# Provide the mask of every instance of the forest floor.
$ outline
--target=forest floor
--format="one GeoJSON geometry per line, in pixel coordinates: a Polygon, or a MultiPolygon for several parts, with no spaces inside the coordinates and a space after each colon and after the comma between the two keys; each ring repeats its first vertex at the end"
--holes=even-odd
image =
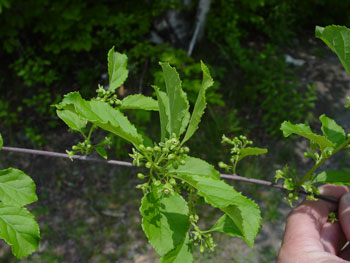
{"type": "MultiPolygon", "coordinates": [[[[86,163],[78,161],[72,162],[61,159],[24,155],[15,153],[1,152],[0,169],[15,167],[23,170],[36,181],[39,201],[28,208],[36,215],[40,225],[42,238],[39,251],[26,259],[17,260],[11,255],[9,246],[2,242],[0,248],[0,262],[72,263],[77,262],[90,263],[152,263],[157,262],[157,257],[148,243],[140,225],[141,218],[138,211],[141,194],[135,187],[138,183],[133,168],[112,167],[104,164],[86,163]]],[[[278,252],[283,234],[285,218],[291,210],[283,200],[283,194],[274,189],[268,189],[258,186],[234,182],[232,185],[255,200],[261,207],[263,218],[262,228],[256,239],[255,248],[249,248],[242,240],[219,234],[213,235],[217,245],[215,252],[195,253],[195,262],[207,263],[228,262],[246,263],[253,262],[273,262],[278,252]]],[[[285,52],[295,58],[305,60],[304,66],[294,68],[303,84],[315,84],[318,100],[312,113],[316,124],[317,116],[324,113],[329,117],[334,118],[350,132],[350,111],[345,111],[346,96],[350,96],[349,77],[345,72],[336,56],[316,40],[309,40],[296,48],[285,52]]],[[[303,140],[296,140],[291,143],[273,142],[274,150],[263,161],[268,164],[264,166],[259,162],[253,161],[245,166],[245,176],[259,177],[273,181],[274,170],[281,168],[281,164],[289,161],[301,171],[306,169],[310,163],[303,161],[302,153],[307,146],[303,140]],[[277,160],[278,165],[269,165],[277,160]]],[[[349,153],[335,156],[335,161],[327,163],[327,167],[349,168],[349,153]]],[[[206,219],[203,224],[214,222],[218,215],[211,208],[205,207],[199,211],[206,219]]]]}

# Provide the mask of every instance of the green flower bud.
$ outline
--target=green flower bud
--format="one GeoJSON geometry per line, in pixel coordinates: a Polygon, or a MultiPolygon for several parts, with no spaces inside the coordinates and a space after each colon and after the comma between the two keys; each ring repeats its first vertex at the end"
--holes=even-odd
{"type": "Polygon", "coordinates": [[[160,186],[161,185],[161,181],[157,180],[154,182],[155,187],[156,186],[160,186]]]}
{"type": "Polygon", "coordinates": [[[165,189],[164,192],[164,194],[167,194],[165,195],[169,194],[169,190],[167,189],[165,189]]]}
{"type": "Polygon", "coordinates": [[[147,148],[146,146],[146,150],[149,152],[153,152],[153,148],[148,146],[147,148]]]}
{"type": "Polygon", "coordinates": [[[178,168],[179,164],[177,161],[174,161],[172,164],[173,168],[176,169],[178,168]]]}
{"type": "Polygon", "coordinates": [[[228,165],[221,161],[221,162],[218,163],[218,166],[223,169],[225,169],[229,166],[228,165]]]}
{"type": "Polygon", "coordinates": [[[139,149],[143,151],[144,149],[145,151],[145,146],[142,144],[140,144],[139,147],[139,149]]]}
{"type": "Polygon", "coordinates": [[[186,161],[185,160],[181,160],[180,163],[181,165],[185,165],[186,163],[186,161]]]}
{"type": "Polygon", "coordinates": [[[138,173],[137,176],[139,179],[144,179],[145,177],[142,173],[138,173]]]}
{"type": "Polygon", "coordinates": [[[177,157],[176,156],[175,154],[169,154],[168,157],[169,160],[171,160],[177,157]]]}
{"type": "Polygon", "coordinates": [[[152,164],[151,162],[148,162],[145,164],[146,168],[149,168],[147,169],[151,168],[152,164]]]}
{"type": "Polygon", "coordinates": [[[154,149],[156,152],[161,152],[161,148],[159,146],[155,146],[154,149]]]}
{"type": "Polygon", "coordinates": [[[184,148],[184,152],[187,153],[190,151],[189,147],[185,146],[184,148]]]}
{"type": "Polygon", "coordinates": [[[169,152],[169,148],[165,147],[162,149],[163,154],[164,153],[168,153],[169,152]]]}
{"type": "Polygon", "coordinates": [[[176,180],[173,178],[172,177],[169,181],[170,184],[172,185],[176,185],[176,180]]]}

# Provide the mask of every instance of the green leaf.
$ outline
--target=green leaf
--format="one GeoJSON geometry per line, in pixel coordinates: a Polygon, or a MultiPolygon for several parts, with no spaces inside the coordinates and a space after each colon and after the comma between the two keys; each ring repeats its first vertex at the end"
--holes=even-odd
{"type": "Polygon", "coordinates": [[[193,254],[192,247],[189,241],[188,235],[186,235],[186,237],[183,241],[183,242],[178,245],[175,249],[169,252],[160,259],[160,263],[189,263],[193,262],[193,254]]]}
{"type": "Polygon", "coordinates": [[[174,249],[182,243],[186,236],[190,226],[188,213],[189,213],[188,207],[186,202],[178,193],[174,193],[174,195],[164,195],[161,188],[155,188],[143,197],[140,209],[140,212],[142,216],[142,227],[151,245],[160,256],[163,256],[170,251],[174,249]]]}
{"type": "Polygon", "coordinates": [[[309,126],[305,124],[293,124],[288,121],[284,121],[281,126],[281,130],[283,131],[283,136],[287,137],[293,133],[301,136],[313,141],[314,142],[319,145],[320,149],[323,150],[327,147],[331,147],[335,145],[325,137],[320,135],[314,134],[309,126]]]}
{"type": "Polygon", "coordinates": [[[118,88],[124,83],[128,76],[127,63],[127,56],[124,54],[119,53],[114,51],[114,47],[113,47],[109,50],[108,55],[108,62],[109,84],[109,90],[113,91],[118,88]]]}
{"type": "Polygon", "coordinates": [[[130,95],[126,97],[122,100],[121,109],[134,109],[149,110],[158,111],[159,107],[158,106],[158,102],[152,98],[151,97],[147,97],[141,94],[137,94],[135,95],[130,95]]]}
{"type": "Polygon", "coordinates": [[[159,108],[159,112],[161,129],[161,141],[164,142],[166,137],[170,138],[169,137],[169,115],[170,117],[169,109],[169,105],[168,98],[166,94],[167,93],[162,92],[158,87],[154,86],[153,87],[156,93],[157,97],[158,104],[159,108]]]}
{"type": "Polygon", "coordinates": [[[39,227],[34,217],[26,208],[22,207],[12,206],[0,203],[0,238],[3,238],[8,244],[12,246],[12,251],[15,256],[19,258],[22,258],[27,256],[38,250],[38,244],[40,237],[39,227]]]}
{"type": "Polygon", "coordinates": [[[23,206],[29,204],[38,200],[37,196],[35,192],[36,187],[35,184],[31,178],[23,172],[19,170],[13,168],[9,168],[4,170],[0,170],[0,200],[2,203],[14,206],[23,206]]]}
{"type": "Polygon", "coordinates": [[[186,132],[185,136],[182,142],[182,144],[189,140],[193,135],[198,128],[200,121],[206,107],[206,90],[214,84],[214,82],[210,75],[209,71],[205,64],[201,61],[201,66],[203,73],[203,78],[200,90],[198,94],[197,98],[192,115],[190,121],[189,125],[186,132]]]}
{"type": "Polygon", "coordinates": [[[347,73],[350,73],[350,30],[344,26],[340,26],[332,25],[333,26],[322,27],[316,26],[315,30],[315,34],[317,38],[319,38],[324,41],[331,50],[337,55],[341,62],[347,73]]]}
{"type": "Polygon", "coordinates": [[[340,145],[345,142],[346,138],[345,132],[343,128],[337,124],[334,120],[327,117],[324,114],[319,117],[320,121],[321,119],[322,125],[321,129],[324,135],[325,136],[326,136],[328,140],[334,143],[336,147],[340,145]]]}
{"type": "MultiPolygon", "coordinates": [[[[189,184],[198,190],[198,194],[204,197],[205,201],[215,207],[220,209],[230,217],[240,230],[247,244],[252,247],[254,244],[254,239],[260,228],[261,219],[259,207],[251,200],[243,196],[234,190],[233,187],[227,184],[223,181],[213,177],[209,173],[207,176],[190,173],[180,172],[174,171],[170,171],[173,175],[173,176],[189,184]]],[[[181,166],[179,166],[179,171],[181,171],[181,166]]]]}
{"type": "Polygon", "coordinates": [[[350,172],[348,171],[342,171],[330,170],[326,170],[328,171],[324,171],[317,175],[316,179],[315,177],[315,182],[322,183],[326,184],[326,183],[338,185],[350,185],[350,172]]]}
{"type": "Polygon", "coordinates": [[[99,146],[95,148],[98,154],[105,159],[106,159],[108,158],[106,150],[101,146],[99,146]]]}
{"type": "Polygon", "coordinates": [[[143,142],[143,138],[137,131],[134,125],[130,123],[126,116],[125,116],[118,110],[113,108],[108,104],[104,102],[95,100],[88,101],[84,100],[78,92],[73,92],[66,95],[60,104],[56,105],[57,109],[71,109],[74,105],[74,112],[78,115],[80,119],[88,121],[103,129],[115,134],[121,137],[137,146],[143,142]]]}
{"type": "Polygon", "coordinates": [[[259,155],[264,154],[268,152],[268,150],[264,148],[251,147],[247,147],[240,150],[240,153],[238,161],[239,161],[248,156],[255,155],[259,155]]]}
{"type": "Polygon", "coordinates": [[[226,213],[240,229],[244,236],[243,238],[250,247],[254,247],[254,239],[260,230],[261,220],[260,210],[258,206],[255,202],[240,194],[234,200],[234,204],[227,207],[219,208],[226,213]]]}
{"type": "Polygon", "coordinates": [[[189,104],[186,93],[182,89],[181,85],[181,81],[177,72],[176,69],[170,66],[169,63],[160,63],[163,71],[168,99],[169,111],[169,130],[170,136],[173,132],[179,137],[185,130],[188,124],[190,116],[189,109],[189,104]]]}
{"type": "Polygon", "coordinates": [[[57,110],[56,112],[59,118],[63,120],[67,125],[71,129],[80,132],[82,132],[82,129],[86,127],[87,121],[85,120],[80,119],[78,115],[73,111],[69,110],[57,110]]]}
{"type": "Polygon", "coordinates": [[[244,236],[240,229],[239,228],[227,214],[224,214],[224,215],[220,217],[216,223],[209,231],[217,231],[228,234],[229,235],[244,238],[244,236]]]}
{"type": "Polygon", "coordinates": [[[0,151],[2,149],[3,143],[3,139],[1,133],[0,134],[0,151]]]}
{"type": "Polygon", "coordinates": [[[220,173],[211,165],[205,161],[201,159],[189,156],[184,159],[185,163],[184,165],[180,165],[176,170],[172,167],[167,170],[171,173],[175,173],[189,175],[195,175],[208,176],[218,180],[220,179],[220,173]]]}

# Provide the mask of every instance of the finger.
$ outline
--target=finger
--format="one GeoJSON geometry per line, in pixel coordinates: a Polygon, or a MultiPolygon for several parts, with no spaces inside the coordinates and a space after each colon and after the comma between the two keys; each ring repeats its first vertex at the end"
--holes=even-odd
{"type": "Polygon", "coordinates": [[[345,193],[340,200],[338,215],[339,215],[339,220],[347,240],[350,241],[350,193],[345,193]]]}
{"type": "Polygon", "coordinates": [[[340,250],[344,245],[346,243],[346,239],[339,222],[332,223],[330,222],[326,222],[323,226],[321,233],[321,241],[323,245],[325,251],[326,251],[335,255],[337,255],[340,250]]]}
{"type": "MultiPolygon", "coordinates": [[[[325,251],[329,252],[333,254],[337,254],[344,245],[346,241],[346,238],[339,222],[333,223],[328,222],[329,212],[335,211],[338,207],[334,204],[330,202],[326,202],[329,204],[324,204],[329,208],[322,211],[320,220],[321,224],[323,223],[321,234],[321,241],[325,250],[325,251]]],[[[348,188],[343,186],[326,185],[319,188],[322,195],[331,196],[340,199],[344,194],[348,193],[348,188]]]]}
{"type": "MultiPolygon", "coordinates": [[[[322,251],[326,250],[332,253],[336,252],[340,245],[335,239],[329,239],[329,236],[326,231],[324,236],[325,240],[322,240],[322,231],[324,226],[327,222],[329,212],[337,210],[337,205],[323,200],[319,200],[317,201],[305,201],[299,206],[288,216],[283,245],[303,251],[322,251]]],[[[326,185],[320,188],[320,190],[323,195],[332,196],[332,197],[339,198],[348,191],[346,187],[330,185],[326,185]]],[[[337,229],[330,229],[332,230],[336,230],[336,238],[338,238],[339,228],[337,229]]]]}

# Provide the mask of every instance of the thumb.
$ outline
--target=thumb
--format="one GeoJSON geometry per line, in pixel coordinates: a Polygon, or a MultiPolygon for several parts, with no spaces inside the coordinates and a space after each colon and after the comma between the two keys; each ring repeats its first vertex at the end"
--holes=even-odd
{"type": "Polygon", "coordinates": [[[339,220],[343,231],[347,240],[350,241],[350,193],[346,193],[341,197],[339,205],[339,212],[338,210],[339,220]]]}

